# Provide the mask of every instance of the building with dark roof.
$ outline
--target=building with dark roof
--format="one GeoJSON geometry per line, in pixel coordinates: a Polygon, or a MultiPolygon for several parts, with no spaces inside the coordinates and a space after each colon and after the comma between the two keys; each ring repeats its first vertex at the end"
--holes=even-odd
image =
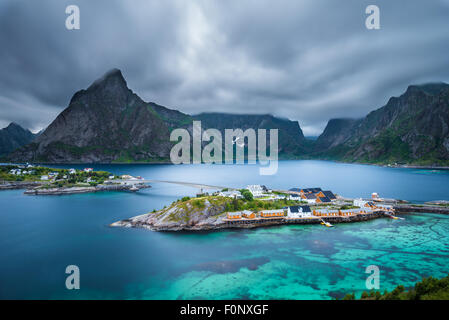
{"type": "Polygon", "coordinates": [[[308,217],[312,216],[312,212],[309,206],[289,206],[287,209],[287,213],[288,217],[293,218],[301,218],[308,217]]]}
{"type": "Polygon", "coordinates": [[[325,196],[331,200],[335,200],[337,199],[335,195],[334,196],[333,192],[328,190],[329,191],[322,191],[322,192],[325,196]]]}
{"type": "Polygon", "coordinates": [[[314,188],[306,188],[300,189],[301,192],[305,194],[308,193],[317,193],[321,191],[322,191],[322,189],[318,187],[314,188]]]}
{"type": "Polygon", "coordinates": [[[317,203],[329,203],[332,201],[327,197],[317,197],[316,202],[317,203]]]}

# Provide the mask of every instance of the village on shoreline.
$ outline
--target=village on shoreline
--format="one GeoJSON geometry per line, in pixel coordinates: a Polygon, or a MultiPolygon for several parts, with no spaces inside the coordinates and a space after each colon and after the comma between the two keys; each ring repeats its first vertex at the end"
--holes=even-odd
{"type": "Polygon", "coordinates": [[[51,168],[29,164],[22,165],[0,165],[0,190],[23,189],[27,189],[23,194],[32,195],[55,195],[85,193],[104,191],[137,191],[144,188],[150,188],[150,186],[144,183],[142,177],[134,177],[130,175],[124,175],[118,176],[106,171],[96,171],[91,168],[86,168],[79,170],[73,168],[65,169],[51,168]]]}
{"type": "Polygon", "coordinates": [[[176,201],[160,210],[112,223],[111,227],[138,227],[156,231],[190,231],[213,230],[231,228],[250,228],[288,224],[321,224],[327,227],[332,227],[334,223],[353,222],[364,221],[382,217],[386,217],[398,220],[403,218],[395,216],[396,206],[403,206],[406,201],[380,198],[377,193],[373,193],[369,199],[351,199],[342,197],[329,190],[322,190],[322,188],[294,188],[287,190],[272,190],[262,185],[249,185],[244,189],[224,189],[211,194],[202,193],[193,198],[185,197],[176,201]]]}
{"type": "MultiPolygon", "coordinates": [[[[216,187],[192,183],[168,181],[157,181],[188,185],[199,188],[201,192],[194,197],[183,197],[160,210],[112,223],[112,227],[141,227],[157,231],[208,230],[231,228],[249,228],[287,224],[321,224],[330,228],[336,223],[365,221],[382,217],[401,219],[398,214],[415,212],[449,214],[449,201],[433,201],[422,204],[411,204],[406,201],[393,199],[384,199],[374,192],[369,199],[357,199],[345,198],[331,191],[320,188],[292,188],[288,190],[272,190],[263,185],[248,185],[245,189],[225,188],[220,190],[216,187]],[[202,193],[202,186],[218,190],[211,193],[202,193]]],[[[133,192],[152,187],[147,183],[154,181],[126,174],[118,176],[106,171],[96,171],[92,168],[76,169],[52,168],[27,164],[22,165],[2,164],[0,168],[0,190],[25,189],[24,195],[62,195],[108,191],[129,191],[133,192]]]]}

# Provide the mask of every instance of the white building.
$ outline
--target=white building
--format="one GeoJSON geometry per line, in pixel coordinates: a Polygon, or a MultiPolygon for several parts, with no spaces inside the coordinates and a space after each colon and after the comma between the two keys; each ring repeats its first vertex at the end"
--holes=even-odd
{"type": "Polygon", "coordinates": [[[92,172],[93,170],[93,168],[84,168],[84,172],[92,172]]]}
{"type": "Polygon", "coordinates": [[[48,175],[42,175],[40,179],[41,180],[49,180],[49,179],[48,175]]]}
{"type": "Polygon", "coordinates": [[[247,188],[252,194],[254,198],[261,197],[265,196],[264,195],[264,189],[259,185],[248,185],[247,188]]]}
{"type": "Polygon", "coordinates": [[[69,174],[76,174],[76,170],[74,168],[70,168],[69,170],[69,174]]]}
{"type": "Polygon", "coordinates": [[[361,207],[361,208],[365,206],[368,202],[360,198],[358,199],[354,199],[353,204],[355,206],[361,207]]]}
{"type": "Polygon", "coordinates": [[[234,190],[230,191],[221,191],[217,194],[220,196],[225,197],[235,198],[239,199],[242,198],[241,192],[237,190],[234,190]]]}
{"type": "Polygon", "coordinates": [[[312,216],[312,212],[309,206],[289,206],[287,212],[287,216],[290,218],[301,218],[310,217],[312,216]]]}

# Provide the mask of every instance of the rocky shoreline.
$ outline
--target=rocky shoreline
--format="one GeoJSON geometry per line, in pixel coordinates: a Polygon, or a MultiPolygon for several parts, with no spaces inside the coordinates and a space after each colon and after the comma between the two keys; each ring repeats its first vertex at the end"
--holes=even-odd
{"type": "MultiPolygon", "coordinates": [[[[170,206],[159,211],[149,213],[118,221],[111,224],[112,227],[143,228],[154,231],[211,231],[225,229],[246,229],[293,224],[320,224],[322,221],[320,217],[294,218],[282,217],[258,219],[250,219],[232,220],[226,219],[225,209],[223,205],[206,201],[203,208],[194,207],[191,203],[175,203],[170,206]]],[[[428,213],[449,214],[449,207],[445,207],[425,204],[421,205],[396,203],[394,206],[395,212],[400,215],[410,213],[428,213]]],[[[325,218],[325,221],[332,224],[361,222],[390,216],[381,211],[375,211],[371,213],[358,214],[350,216],[330,216],[325,218]]]]}
{"type": "Polygon", "coordinates": [[[445,207],[433,205],[413,205],[408,204],[406,205],[395,205],[394,208],[397,213],[430,213],[445,214],[449,214],[449,207],[445,207]]]}
{"type": "Polygon", "coordinates": [[[38,187],[43,185],[43,182],[23,181],[6,182],[8,181],[0,183],[0,190],[9,190],[26,189],[38,187]]]}
{"type": "MultiPolygon", "coordinates": [[[[74,194],[87,193],[107,191],[130,191],[132,186],[128,185],[120,184],[115,185],[103,185],[84,187],[73,187],[51,188],[39,188],[39,187],[31,189],[25,191],[24,194],[29,195],[61,195],[74,194]]],[[[150,188],[150,186],[141,184],[143,185],[134,185],[138,189],[150,188]]]]}
{"type": "MultiPolygon", "coordinates": [[[[246,223],[231,223],[224,220],[223,215],[215,219],[208,218],[197,223],[159,223],[156,215],[152,218],[146,214],[143,215],[115,222],[110,225],[112,227],[143,228],[153,231],[210,231],[226,229],[249,229],[265,227],[294,224],[321,224],[321,219],[317,217],[292,219],[280,218],[266,219],[253,222],[244,221],[246,223]]],[[[368,214],[342,217],[327,217],[326,221],[334,224],[343,223],[360,222],[385,217],[383,213],[377,212],[368,214]]]]}

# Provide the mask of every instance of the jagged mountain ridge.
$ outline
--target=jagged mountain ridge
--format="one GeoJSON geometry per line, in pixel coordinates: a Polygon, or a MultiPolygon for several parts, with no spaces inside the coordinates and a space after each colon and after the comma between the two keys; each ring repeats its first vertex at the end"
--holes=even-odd
{"type": "Polygon", "coordinates": [[[368,114],[365,118],[357,120],[339,119],[331,119],[315,145],[313,155],[320,158],[373,163],[393,163],[425,165],[449,165],[449,85],[444,83],[430,83],[423,85],[415,85],[409,86],[405,93],[398,97],[391,97],[386,105],[368,114]]]}
{"type": "MultiPolygon", "coordinates": [[[[129,162],[168,162],[171,149],[174,143],[169,140],[171,131],[176,128],[185,128],[191,132],[192,128],[193,117],[176,110],[170,109],[151,102],[145,102],[127,87],[127,84],[120,70],[113,69],[95,82],[85,90],[81,90],[75,93],[66,109],[60,113],[57,117],[37,139],[30,144],[12,153],[8,158],[12,161],[20,161],[58,163],[129,162]]],[[[296,122],[278,119],[272,116],[262,116],[256,115],[245,118],[255,130],[259,126],[270,127],[274,123],[279,123],[280,136],[286,137],[287,141],[280,143],[286,147],[281,150],[280,157],[287,151],[298,150],[289,146],[295,146],[299,143],[296,138],[303,138],[301,130],[296,122]],[[299,130],[297,135],[292,133],[295,129],[299,130]]],[[[215,125],[220,126],[220,121],[212,123],[205,116],[199,115],[195,118],[204,120],[203,130],[215,125]]],[[[243,122],[233,122],[240,127],[248,127],[243,122]]],[[[224,115],[220,119],[228,117],[224,115]]]]}

